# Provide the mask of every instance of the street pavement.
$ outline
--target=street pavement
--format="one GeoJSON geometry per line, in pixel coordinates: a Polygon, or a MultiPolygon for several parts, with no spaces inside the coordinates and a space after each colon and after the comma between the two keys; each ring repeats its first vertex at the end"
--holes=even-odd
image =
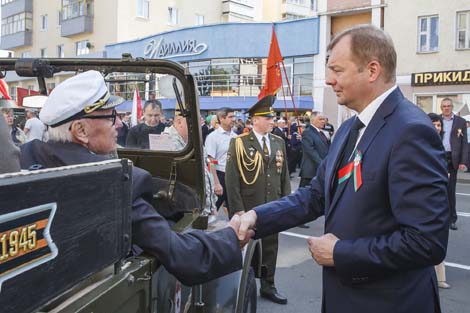
{"type": "MultiPolygon", "coordinates": [[[[321,312],[321,267],[314,263],[308,250],[305,236],[319,236],[323,234],[323,217],[309,224],[309,229],[293,228],[281,234],[276,275],[276,283],[278,290],[288,298],[288,305],[275,304],[262,298],[258,297],[258,313],[287,313],[310,312],[314,313],[321,312]]],[[[459,228],[457,231],[450,231],[448,250],[446,261],[447,281],[453,288],[445,290],[440,289],[441,308],[443,313],[470,313],[470,184],[470,173],[460,173],[457,188],[457,208],[459,215],[457,224],[459,228]]],[[[299,181],[298,174],[291,181],[292,190],[297,189],[299,181]]]]}

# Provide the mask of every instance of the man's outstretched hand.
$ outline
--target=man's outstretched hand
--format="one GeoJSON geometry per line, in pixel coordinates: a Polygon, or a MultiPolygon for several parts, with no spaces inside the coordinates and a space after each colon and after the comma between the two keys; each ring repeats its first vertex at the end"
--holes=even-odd
{"type": "Polygon", "coordinates": [[[243,241],[251,239],[254,235],[255,234],[254,229],[256,225],[257,217],[256,213],[254,210],[250,210],[240,216],[240,226],[237,234],[240,241],[243,241]]]}
{"type": "Polygon", "coordinates": [[[252,234],[248,231],[244,231],[249,235],[245,235],[242,240],[241,238],[240,240],[240,230],[242,223],[242,214],[235,214],[230,221],[228,225],[230,227],[234,230],[239,240],[240,248],[243,248],[249,241],[254,234],[254,233],[251,229],[252,234]]]}

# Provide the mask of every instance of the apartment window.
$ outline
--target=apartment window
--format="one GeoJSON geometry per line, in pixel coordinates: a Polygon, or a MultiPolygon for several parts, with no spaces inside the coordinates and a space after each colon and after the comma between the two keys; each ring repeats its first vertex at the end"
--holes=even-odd
{"type": "Polygon", "coordinates": [[[48,26],[48,16],[46,15],[41,15],[40,18],[41,24],[41,28],[39,28],[43,31],[47,30],[48,26]]]}
{"type": "Polygon", "coordinates": [[[140,17],[149,19],[149,6],[150,0],[137,0],[138,2],[138,6],[137,15],[140,17]]]}
{"type": "Polygon", "coordinates": [[[316,11],[317,7],[317,0],[310,0],[310,10],[316,11]]]}
{"type": "Polygon", "coordinates": [[[195,17],[195,25],[203,25],[204,23],[204,15],[196,14],[195,17]]]}
{"type": "Polygon", "coordinates": [[[178,24],[178,12],[177,8],[169,7],[168,8],[168,22],[170,25],[174,25],[178,24]]]}
{"type": "Polygon", "coordinates": [[[64,58],[65,57],[64,46],[63,44],[59,45],[57,47],[57,57],[62,58],[64,58]]]}
{"type": "Polygon", "coordinates": [[[25,51],[21,53],[21,58],[31,58],[32,56],[31,51],[25,51]]]}
{"type": "Polygon", "coordinates": [[[92,1],[90,0],[62,0],[62,20],[72,19],[73,18],[86,15],[92,15],[92,1]]]}
{"type": "Polygon", "coordinates": [[[57,16],[57,26],[61,26],[62,22],[62,11],[59,10],[57,16]]]}
{"type": "Polygon", "coordinates": [[[6,18],[2,19],[1,32],[2,36],[14,34],[19,32],[28,31],[32,31],[32,13],[26,12],[22,12],[22,13],[10,16],[6,18]]]}
{"type": "Polygon", "coordinates": [[[41,58],[43,58],[47,57],[47,48],[43,48],[41,49],[40,50],[40,54],[41,58]]]}
{"type": "Polygon", "coordinates": [[[470,49],[470,11],[465,11],[463,12],[458,12],[457,15],[457,48],[460,49],[470,49]]]}
{"type": "Polygon", "coordinates": [[[84,40],[82,41],[76,42],[76,54],[77,56],[90,53],[89,52],[89,42],[88,40],[84,40]]]}
{"type": "Polygon", "coordinates": [[[16,0],[1,0],[1,5],[4,5],[12,2],[16,0]]]}
{"type": "Polygon", "coordinates": [[[298,15],[287,13],[283,13],[282,16],[282,20],[294,20],[304,18],[305,16],[298,15]]]}
{"type": "Polygon", "coordinates": [[[418,22],[418,52],[434,52],[438,51],[438,35],[439,21],[438,16],[426,16],[424,17],[419,17],[418,22]]]}

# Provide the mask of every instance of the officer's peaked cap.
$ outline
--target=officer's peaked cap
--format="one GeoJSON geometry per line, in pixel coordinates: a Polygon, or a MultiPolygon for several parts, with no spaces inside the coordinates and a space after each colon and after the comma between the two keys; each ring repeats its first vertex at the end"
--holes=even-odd
{"type": "Polygon", "coordinates": [[[275,112],[273,111],[272,106],[274,103],[276,99],[276,97],[272,95],[269,95],[262,98],[249,109],[247,111],[251,117],[258,116],[273,117],[275,116],[275,112]]]}

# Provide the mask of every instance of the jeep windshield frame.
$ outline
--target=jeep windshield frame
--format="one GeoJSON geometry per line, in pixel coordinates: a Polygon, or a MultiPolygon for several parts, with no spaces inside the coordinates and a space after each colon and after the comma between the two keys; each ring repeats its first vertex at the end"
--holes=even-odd
{"type": "MultiPolygon", "coordinates": [[[[55,74],[60,73],[74,74],[89,70],[95,70],[100,72],[104,75],[117,72],[129,73],[160,74],[173,75],[181,84],[181,88],[184,95],[184,101],[176,99],[184,104],[180,107],[181,113],[186,119],[188,127],[188,141],[184,149],[177,151],[162,151],[122,148],[118,149],[119,158],[127,158],[133,161],[134,165],[149,171],[153,176],[171,180],[175,178],[174,168],[177,169],[177,181],[190,187],[196,192],[202,208],[205,200],[204,165],[202,146],[202,137],[200,125],[200,113],[195,81],[192,75],[179,64],[168,60],[163,60],[123,57],[122,59],[92,58],[38,58],[30,59],[8,58],[0,58],[0,76],[8,81],[17,79],[22,77],[37,78],[39,86],[44,85],[44,77],[51,77],[55,74]],[[16,77],[9,77],[11,72],[15,72],[16,77]]],[[[177,85],[174,81],[173,88],[178,99],[179,94],[177,85]]]]}

